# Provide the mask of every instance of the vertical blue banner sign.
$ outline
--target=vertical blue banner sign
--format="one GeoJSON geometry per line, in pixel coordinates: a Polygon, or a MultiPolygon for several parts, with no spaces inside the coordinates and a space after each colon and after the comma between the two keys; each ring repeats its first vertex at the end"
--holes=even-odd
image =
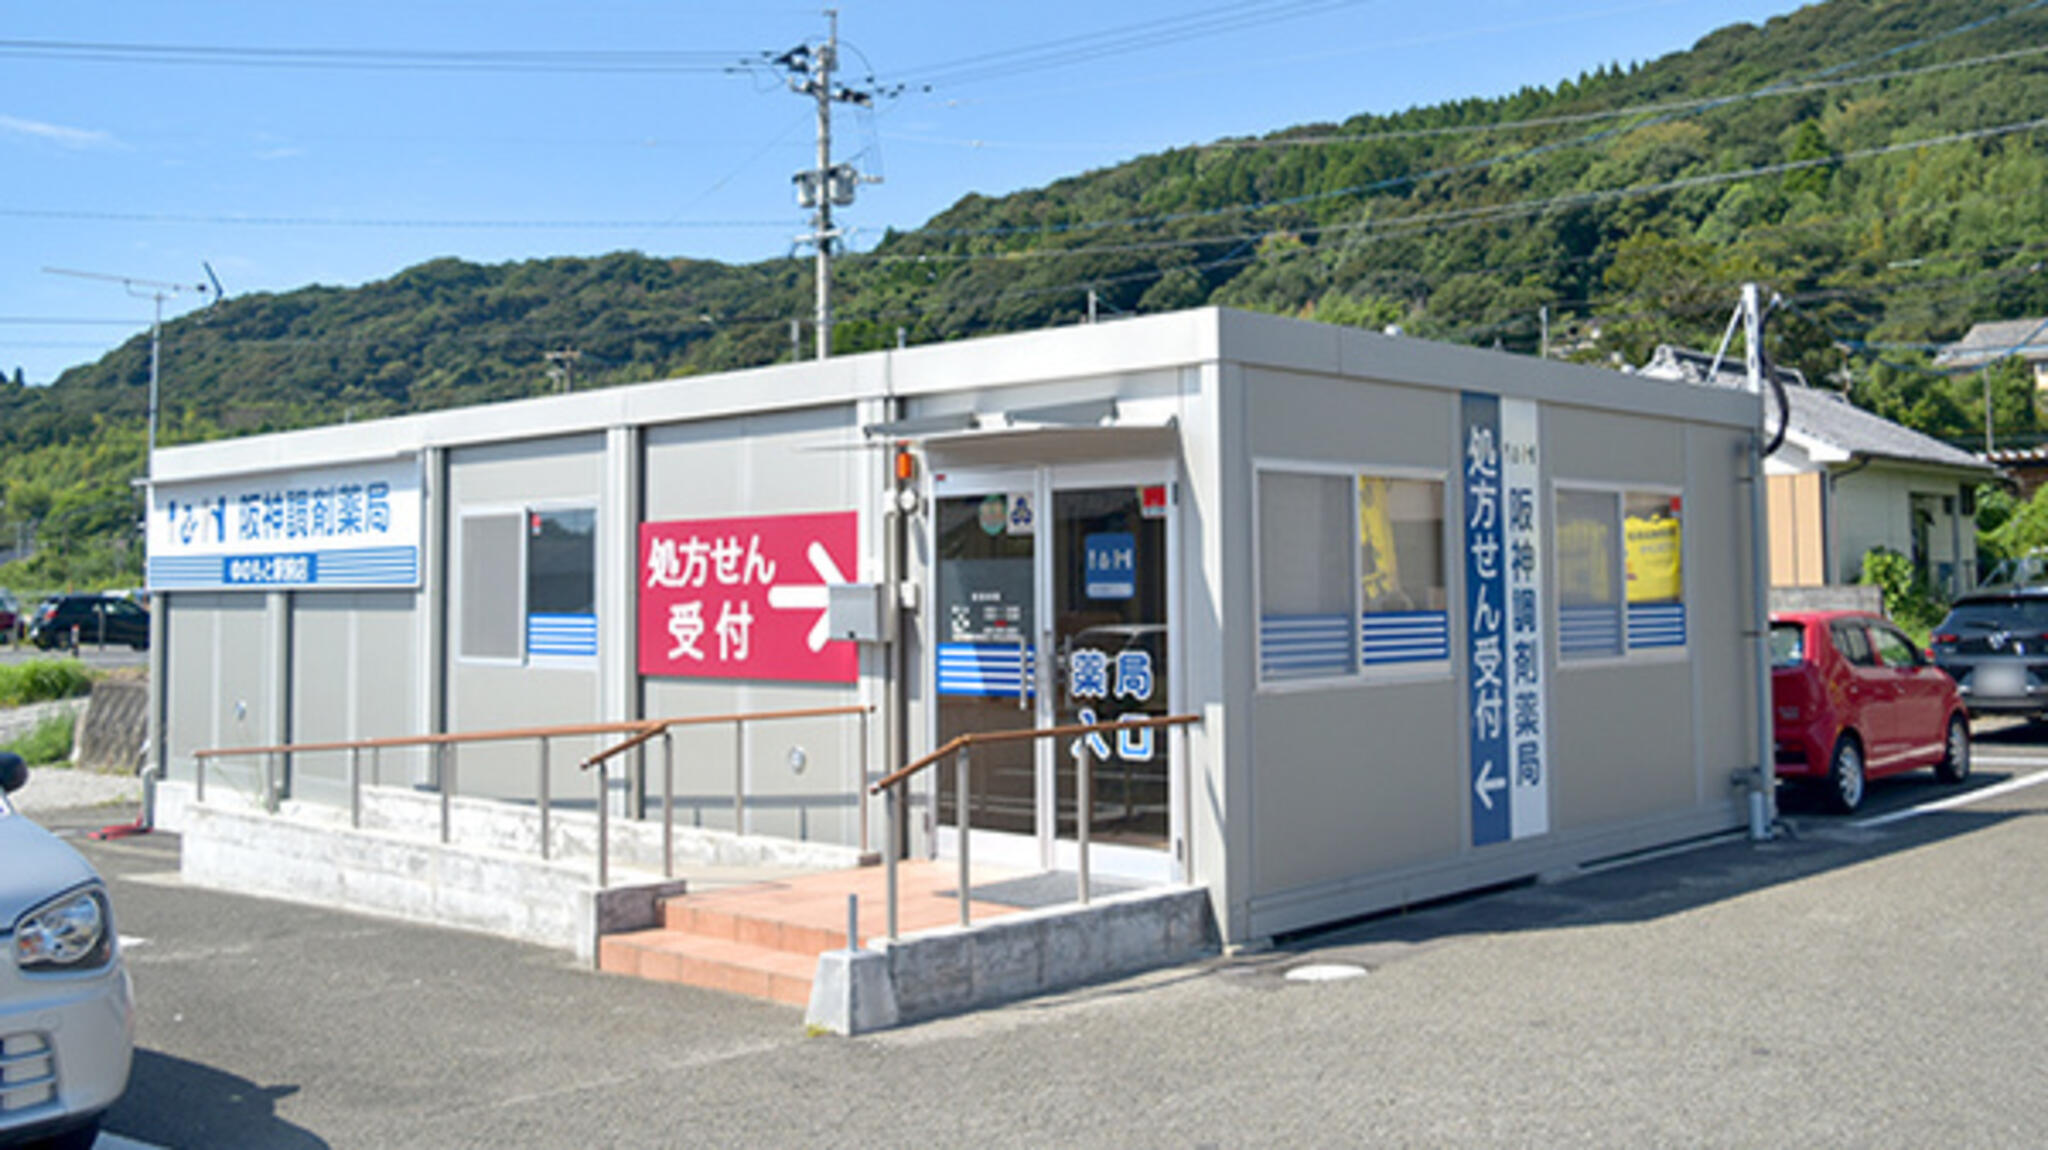
{"type": "Polygon", "coordinates": [[[1466,683],[1473,844],[1479,847],[1508,840],[1513,832],[1509,791],[1512,771],[1508,726],[1507,591],[1500,441],[1500,400],[1498,396],[1466,392],[1461,400],[1461,462],[1467,637],[1466,683]]]}

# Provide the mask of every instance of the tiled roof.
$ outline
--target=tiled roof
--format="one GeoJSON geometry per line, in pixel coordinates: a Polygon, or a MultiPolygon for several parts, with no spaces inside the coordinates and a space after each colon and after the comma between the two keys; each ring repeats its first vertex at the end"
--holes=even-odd
{"type": "MultiPolygon", "coordinates": [[[[1790,431],[1849,453],[1968,469],[1989,474],[1996,469],[1976,456],[1857,407],[1837,393],[1807,386],[1803,377],[1797,370],[1778,368],[1775,373],[1784,386],[1790,409],[1790,431]]],[[[1718,372],[1712,372],[1713,357],[1687,349],[1661,346],[1640,373],[1658,378],[1682,380],[1704,386],[1745,387],[1746,375],[1742,361],[1723,362],[1718,372]]]]}
{"type": "Polygon", "coordinates": [[[1974,455],[1857,407],[1837,393],[1806,387],[1788,387],[1792,430],[1851,452],[1991,472],[1996,468],[1974,455]]]}
{"type": "Polygon", "coordinates": [[[1962,339],[1939,352],[1934,361],[1936,367],[1973,368],[2017,353],[2031,359],[2048,358],[2048,317],[1975,324],[1962,339]]]}

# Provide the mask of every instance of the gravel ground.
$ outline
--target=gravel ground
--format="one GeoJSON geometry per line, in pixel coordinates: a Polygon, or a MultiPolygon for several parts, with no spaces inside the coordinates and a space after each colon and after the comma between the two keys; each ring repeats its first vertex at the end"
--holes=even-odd
{"type": "MultiPolygon", "coordinates": [[[[141,779],[134,775],[113,775],[73,769],[67,764],[33,767],[28,785],[8,797],[10,804],[26,813],[97,807],[139,807],[142,793],[141,779]]],[[[27,735],[41,720],[57,714],[75,716],[84,710],[86,699],[78,698],[0,709],[0,745],[27,735]]]]}
{"type": "Polygon", "coordinates": [[[78,698],[31,704],[0,710],[0,743],[9,743],[27,735],[45,718],[55,715],[67,715],[74,718],[86,708],[87,699],[78,698]]]}
{"type": "Polygon", "coordinates": [[[67,766],[32,767],[29,784],[8,797],[11,804],[21,811],[32,815],[40,811],[107,806],[131,817],[140,804],[142,785],[139,777],[103,774],[72,769],[67,766]]]}

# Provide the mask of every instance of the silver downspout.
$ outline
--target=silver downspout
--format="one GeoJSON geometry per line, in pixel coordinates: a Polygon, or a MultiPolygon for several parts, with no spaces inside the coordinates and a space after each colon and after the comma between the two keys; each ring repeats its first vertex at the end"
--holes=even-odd
{"type": "MultiPolygon", "coordinates": [[[[898,474],[897,455],[904,445],[885,441],[882,452],[881,487],[885,498],[883,576],[887,617],[884,621],[882,737],[882,776],[893,772],[908,762],[908,673],[909,621],[902,585],[908,570],[908,533],[910,508],[905,506],[904,492],[908,489],[898,474]]],[[[908,814],[907,804],[885,799],[894,816],[884,821],[886,840],[878,845],[883,857],[894,861],[902,850],[908,814]]],[[[903,419],[904,402],[894,393],[894,351],[883,355],[884,380],[883,421],[892,422],[903,419]]]]}
{"type": "MultiPolygon", "coordinates": [[[[1770,651],[1766,454],[1763,419],[1768,370],[1763,340],[1764,316],[1758,284],[1744,283],[1739,314],[1744,322],[1746,345],[1746,372],[1749,388],[1759,401],[1759,425],[1749,436],[1751,500],[1751,583],[1758,763],[1748,801],[1751,841],[1764,842],[1772,839],[1776,812],[1775,750],[1770,651]]],[[[1781,417],[1789,424],[1790,408],[1781,411],[1781,417]]]]}
{"type": "Polygon", "coordinates": [[[1750,836],[1753,842],[1770,841],[1777,816],[1774,725],[1771,680],[1766,476],[1760,431],[1749,436],[1751,503],[1751,588],[1757,716],[1757,784],[1748,795],[1750,836]]]}

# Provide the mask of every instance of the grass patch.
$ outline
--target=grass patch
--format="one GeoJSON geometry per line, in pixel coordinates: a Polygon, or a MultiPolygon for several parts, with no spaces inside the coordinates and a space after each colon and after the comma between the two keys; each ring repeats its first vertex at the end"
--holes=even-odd
{"type": "Polygon", "coordinates": [[[0,706],[19,706],[31,703],[72,698],[89,693],[93,682],[93,674],[78,659],[35,659],[20,663],[0,665],[0,706]]]}
{"type": "Polygon", "coordinates": [[[71,756],[75,723],[74,717],[69,715],[52,715],[41,720],[29,733],[0,749],[11,750],[33,766],[67,762],[71,756]]]}

